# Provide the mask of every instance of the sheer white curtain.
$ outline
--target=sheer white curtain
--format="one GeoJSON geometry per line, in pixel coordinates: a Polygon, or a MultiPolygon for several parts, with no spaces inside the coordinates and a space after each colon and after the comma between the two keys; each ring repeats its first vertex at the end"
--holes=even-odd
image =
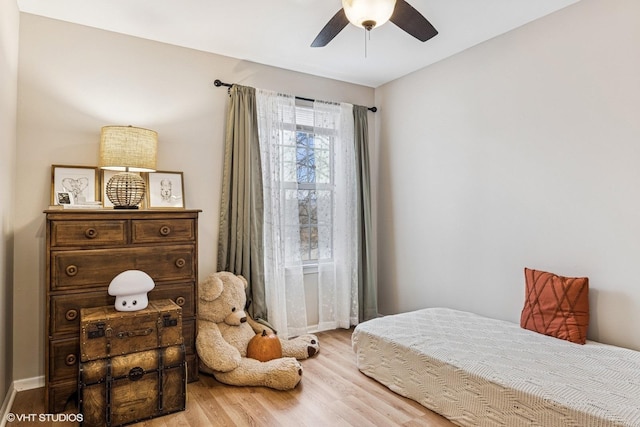
{"type": "Polygon", "coordinates": [[[317,215],[318,297],[319,331],[354,325],[358,320],[358,303],[356,197],[356,175],[354,145],[354,122],[351,104],[314,103],[314,134],[315,188],[298,191],[296,107],[294,97],[257,89],[256,95],[263,181],[264,211],[265,296],[269,321],[283,338],[300,335],[308,332],[306,302],[315,298],[305,298],[303,265],[301,253],[301,241],[299,197],[310,197],[315,203],[312,215],[317,215]]]}
{"type": "MultiPolygon", "coordinates": [[[[318,191],[317,201],[318,223],[318,243],[320,255],[318,262],[319,322],[318,331],[340,328],[347,328],[358,323],[357,232],[357,205],[357,189],[354,144],[354,122],[351,104],[335,104],[316,101],[314,105],[314,129],[316,147],[325,137],[331,148],[329,162],[331,176],[331,192],[318,191]]],[[[317,168],[323,165],[317,160],[317,168]]]]}
{"type": "Polygon", "coordinates": [[[303,268],[300,253],[300,243],[297,190],[291,186],[291,180],[295,181],[295,158],[296,142],[295,97],[257,89],[256,95],[263,182],[264,206],[264,242],[265,296],[269,321],[283,338],[300,335],[307,332],[307,320],[303,276],[303,268]]]}

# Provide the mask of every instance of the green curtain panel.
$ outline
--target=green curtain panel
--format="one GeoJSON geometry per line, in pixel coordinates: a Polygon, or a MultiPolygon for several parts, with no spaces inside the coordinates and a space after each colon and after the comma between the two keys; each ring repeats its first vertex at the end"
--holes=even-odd
{"type": "Polygon", "coordinates": [[[262,177],[258,131],[255,88],[233,85],[230,90],[230,100],[228,112],[225,145],[223,178],[219,230],[218,259],[217,271],[227,271],[243,275],[248,281],[247,297],[251,304],[248,308],[248,313],[255,319],[267,319],[265,299],[263,239],[263,198],[262,177]]]}
{"type": "Polygon", "coordinates": [[[378,317],[377,292],[377,275],[372,241],[374,237],[371,215],[371,197],[368,140],[368,109],[363,106],[353,105],[354,123],[354,138],[357,173],[358,196],[357,203],[358,231],[358,244],[359,248],[358,259],[358,277],[359,321],[361,322],[378,317]]]}

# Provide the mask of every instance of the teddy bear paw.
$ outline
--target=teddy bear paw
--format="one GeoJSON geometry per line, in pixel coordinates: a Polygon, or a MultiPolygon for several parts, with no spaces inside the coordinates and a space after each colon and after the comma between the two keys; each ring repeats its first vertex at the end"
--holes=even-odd
{"type": "Polygon", "coordinates": [[[308,357],[312,357],[313,356],[319,352],[319,342],[316,336],[312,334],[303,335],[301,338],[307,342],[307,351],[308,357]]]}
{"type": "Polygon", "coordinates": [[[303,370],[302,366],[295,358],[287,357],[285,358],[272,360],[272,361],[266,363],[272,363],[274,369],[270,369],[270,373],[266,379],[266,385],[272,388],[283,390],[289,390],[295,388],[302,378],[303,370]]]}
{"type": "Polygon", "coordinates": [[[300,360],[306,359],[313,356],[319,352],[319,342],[316,336],[312,334],[305,334],[292,339],[283,341],[282,344],[284,356],[290,356],[300,360]]]}

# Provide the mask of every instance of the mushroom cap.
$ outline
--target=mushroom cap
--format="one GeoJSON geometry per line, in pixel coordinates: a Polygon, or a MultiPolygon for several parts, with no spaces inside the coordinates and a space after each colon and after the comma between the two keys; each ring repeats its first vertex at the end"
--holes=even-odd
{"type": "Polygon", "coordinates": [[[145,272],[138,270],[127,270],[117,275],[111,282],[108,289],[109,295],[116,296],[134,295],[143,294],[152,290],[155,286],[153,279],[145,272]]]}

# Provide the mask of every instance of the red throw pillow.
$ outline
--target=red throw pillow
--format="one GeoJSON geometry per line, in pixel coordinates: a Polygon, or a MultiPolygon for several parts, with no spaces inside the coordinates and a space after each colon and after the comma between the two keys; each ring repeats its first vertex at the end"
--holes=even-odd
{"type": "Polygon", "coordinates": [[[573,278],[559,276],[551,273],[524,268],[526,291],[524,307],[521,314],[520,327],[533,331],[580,344],[585,344],[589,320],[588,278],[573,278]]]}

